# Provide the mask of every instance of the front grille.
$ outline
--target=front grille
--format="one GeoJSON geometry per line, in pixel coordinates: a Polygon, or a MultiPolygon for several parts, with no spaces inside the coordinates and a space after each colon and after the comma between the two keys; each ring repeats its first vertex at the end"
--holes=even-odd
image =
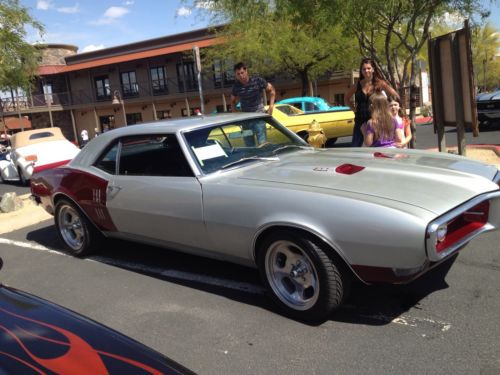
{"type": "Polygon", "coordinates": [[[477,109],[480,110],[486,111],[493,110],[500,110],[500,101],[488,101],[484,102],[477,102],[477,109]]]}

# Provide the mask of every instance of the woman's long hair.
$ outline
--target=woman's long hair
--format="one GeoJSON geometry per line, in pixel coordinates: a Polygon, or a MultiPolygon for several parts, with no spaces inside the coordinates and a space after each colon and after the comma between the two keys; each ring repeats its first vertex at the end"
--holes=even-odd
{"type": "Polygon", "coordinates": [[[375,139],[386,139],[391,138],[394,130],[394,125],[393,118],[390,112],[389,107],[389,103],[385,95],[381,93],[375,93],[370,96],[371,123],[374,131],[375,139]]]}
{"type": "Polygon", "coordinates": [[[382,90],[381,86],[381,82],[384,81],[384,80],[378,66],[373,59],[369,58],[363,58],[361,61],[359,71],[359,79],[360,81],[365,78],[362,72],[362,68],[364,64],[369,64],[372,66],[373,70],[373,74],[372,83],[376,92],[380,92],[382,90]]]}

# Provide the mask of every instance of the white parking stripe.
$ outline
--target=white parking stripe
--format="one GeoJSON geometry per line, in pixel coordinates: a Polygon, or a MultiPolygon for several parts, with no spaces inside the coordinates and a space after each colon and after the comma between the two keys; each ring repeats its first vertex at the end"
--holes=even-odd
{"type": "MultiPolygon", "coordinates": [[[[154,275],[159,275],[182,281],[196,282],[208,285],[230,289],[258,295],[264,294],[266,290],[262,286],[238,281],[197,274],[181,271],[151,266],[145,266],[140,264],[99,256],[93,256],[82,260],[104,263],[122,268],[146,273],[154,275]]],[[[358,316],[379,321],[412,327],[417,327],[420,325],[429,325],[434,327],[443,332],[449,331],[452,325],[446,322],[424,318],[401,315],[395,318],[382,314],[374,314],[370,315],[358,314],[354,313],[358,316]]],[[[46,251],[53,254],[62,255],[67,255],[35,243],[16,241],[4,238],[0,238],[0,244],[5,244],[42,251],[46,251]]],[[[358,310],[356,306],[346,304],[342,307],[348,310],[358,310]]]]}
{"type": "MultiPolygon", "coordinates": [[[[101,256],[93,256],[82,260],[101,262],[110,265],[141,272],[148,273],[154,275],[158,275],[184,281],[198,282],[203,284],[231,289],[259,295],[264,294],[265,289],[258,285],[226,279],[174,270],[170,270],[158,267],[152,267],[130,262],[113,259],[101,256]]],[[[45,251],[54,254],[67,256],[65,254],[35,243],[17,241],[4,238],[0,238],[0,244],[5,244],[19,247],[28,248],[40,251],[45,251]]]]}
{"type": "Polygon", "coordinates": [[[46,251],[55,254],[62,255],[66,255],[66,254],[53,250],[50,249],[44,246],[30,242],[24,242],[12,240],[4,238],[0,238],[0,244],[5,244],[19,247],[28,248],[35,249],[33,250],[46,251]]]}

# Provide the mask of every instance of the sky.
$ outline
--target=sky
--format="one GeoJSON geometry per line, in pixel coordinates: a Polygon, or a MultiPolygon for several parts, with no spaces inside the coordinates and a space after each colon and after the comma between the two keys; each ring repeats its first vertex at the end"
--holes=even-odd
{"type": "Polygon", "coordinates": [[[206,27],[210,21],[202,9],[190,10],[187,3],[180,0],[73,0],[21,0],[20,3],[29,10],[31,16],[45,26],[45,33],[42,38],[32,29],[28,29],[28,41],[35,42],[69,44],[77,46],[79,53],[171,35],[206,27]]]}
{"type": "MultiPolygon", "coordinates": [[[[171,35],[206,27],[209,23],[208,13],[202,9],[211,1],[201,1],[201,8],[190,11],[187,1],[176,0],[20,0],[21,4],[29,9],[31,15],[45,26],[45,34],[42,39],[32,30],[28,30],[28,41],[33,42],[40,42],[77,45],[79,53],[171,35]]],[[[500,0],[495,3],[490,0],[482,0],[485,7],[492,11],[490,21],[496,28],[500,29],[500,0]]]]}

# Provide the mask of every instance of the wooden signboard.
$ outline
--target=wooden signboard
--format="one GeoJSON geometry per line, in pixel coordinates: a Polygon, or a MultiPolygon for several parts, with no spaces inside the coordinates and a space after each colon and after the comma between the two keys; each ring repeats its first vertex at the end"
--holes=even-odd
{"type": "Polygon", "coordinates": [[[465,156],[465,127],[471,128],[475,137],[479,135],[475,101],[473,68],[472,63],[470,29],[466,20],[464,28],[445,35],[430,39],[428,44],[430,76],[432,91],[432,96],[434,123],[434,128],[438,135],[438,146],[440,151],[446,151],[444,133],[445,127],[456,127],[458,140],[458,153],[465,156]]]}

